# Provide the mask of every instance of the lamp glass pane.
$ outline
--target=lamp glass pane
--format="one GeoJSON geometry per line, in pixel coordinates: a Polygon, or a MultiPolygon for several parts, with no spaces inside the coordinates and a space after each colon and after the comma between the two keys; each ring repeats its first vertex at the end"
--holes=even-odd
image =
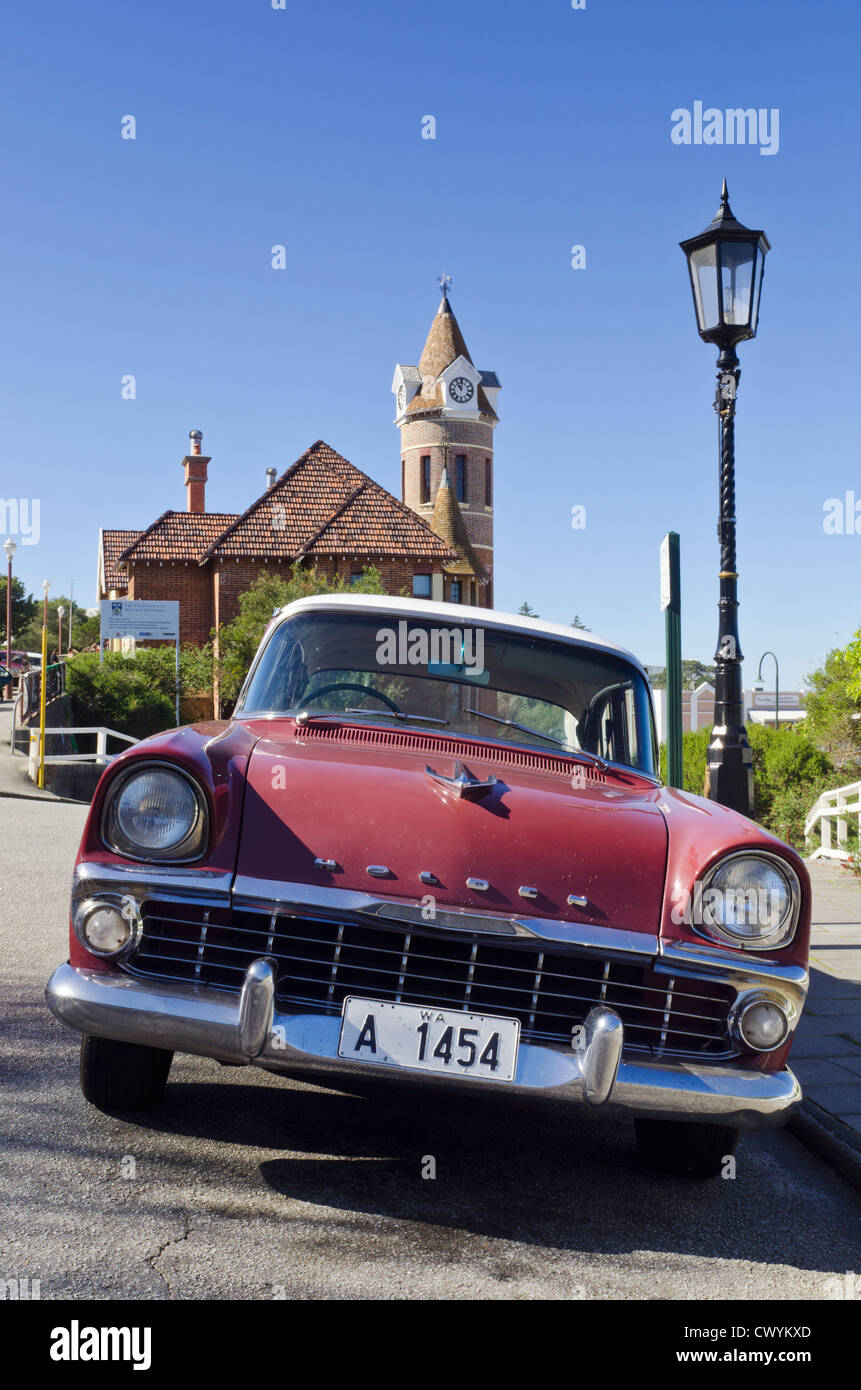
{"type": "Polygon", "coordinates": [[[693,251],[690,255],[690,263],[696,310],[700,331],[717,327],[719,323],[718,304],[718,283],[715,245],[711,244],[693,251]]]}
{"type": "Polygon", "coordinates": [[[750,321],[755,249],[755,242],[724,242],[721,246],[721,303],[724,323],[733,326],[745,326],[750,321]]]}
{"type": "Polygon", "coordinates": [[[758,323],[761,291],[764,269],[765,249],[761,240],[757,249],[753,305],[753,313],[751,321],[751,328],[755,333],[758,323]]]}

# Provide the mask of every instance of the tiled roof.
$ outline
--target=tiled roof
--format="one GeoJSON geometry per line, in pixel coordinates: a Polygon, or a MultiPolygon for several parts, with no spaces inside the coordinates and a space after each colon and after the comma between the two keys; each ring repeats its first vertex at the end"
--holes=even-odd
{"type": "Polygon", "coordinates": [[[118,529],[102,529],[101,534],[101,542],[102,550],[101,561],[102,577],[105,590],[126,590],[128,583],[128,576],[117,568],[117,562],[122,552],[139,538],[142,533],[138,530],[118,529]]]}
{"type": "Polygon", "coordinates": [[[307,556],[364,554],[385,556],[453,559],[453,553],[416,514],[322,441],[317,441],[282,477],[212,543],[201,558],[264,557],[291,559],[307,556]]]}
{"type": "Polygon", "coordinates": [[[137,538],[126,547],[119,558],[123,561],[129,560],[136,563],[148,561],[175,561],[200,562],[204,553],[237,518],[235,514],[167,511],[142,533],[134,533],[137,538]]]}
{"type": "Polygon", "coordinates": [[[445,467],[435,500],[432,521],[433,529],[457,556],[455,563],[447,563],[444,567],[447,573],[470,574],[482,580],[487,575],[472,547],[460,507],[450,483],[447,467],[445,467]]]}
{"type": "MultiPolygon", "coordinates": [[[[446,295],[444,295],[433,321],[418,366],[423,384],[407,409],[407,415],[443,408],[442,390],[436,383],[439,376],[460,355],[473,364],[464,338],[446,295]]],[[[481,384],[476,395],[478,408],[483,412],[497,418],[481,384]]]]}

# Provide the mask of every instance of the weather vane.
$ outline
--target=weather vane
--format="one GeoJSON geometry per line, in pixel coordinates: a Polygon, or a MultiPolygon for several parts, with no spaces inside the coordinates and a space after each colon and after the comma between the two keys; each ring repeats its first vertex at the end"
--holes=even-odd
{"type": "Polygon", "coordinates": [[[447,298],[449,288],[452,283],[451,277],[446,272],[444,268],[442,274],[437,277],[440,286],[442,290],[443,296],[447,298]]]}

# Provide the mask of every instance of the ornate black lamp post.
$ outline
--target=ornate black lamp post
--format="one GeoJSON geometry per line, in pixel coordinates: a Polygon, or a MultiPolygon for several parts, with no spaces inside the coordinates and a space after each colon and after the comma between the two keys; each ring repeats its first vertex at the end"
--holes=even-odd
{"type": "Polygon", "coordinates": [[[716,668],[714,724],[707,762],[709,798],[751,816],[753,812],[752,753],[745,730],[741,668],[742,654],[738,637],[734,449],[735,401],[740,375],[736,344],[756,335],[764,261],[770,246],[764,232],[744,227],[732,214],[724,179],[720,209],[703,233],[680,243],[687,257],[700,338],[719,347],[716,409],[720,422],[720,502],[718,532],[721,554],[718,645],[715,655],[716,668]]]}

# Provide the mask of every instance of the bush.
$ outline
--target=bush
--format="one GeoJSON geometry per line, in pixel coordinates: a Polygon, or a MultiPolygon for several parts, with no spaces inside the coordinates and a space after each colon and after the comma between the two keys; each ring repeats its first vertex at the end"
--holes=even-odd
{"type": "MultiPolygon", "coordinates": [[[[69,659],[67,667],[67,690],[72,706],[74,724],[78,726],[104,726],[137,738],[143,738],[175,724],[175,650],[168,647],[139,647],[134,656],[107,652],[101,665],[98,653],[81,653],[69,659]]],[[[187,646],[180,652],[180,696],[212,690],[212,653],[210,648],[187,646]]]]}
{"type": "MultiPolygon", "coordinates": [[[[822,791],[834,787],[840,779],[828,756],[814,744],[803,728],[795,727],[772,728],[762,725],[750,725],[747,730],[753,753],[755,807],[754,818],[767,829],[800,851],[805,849],[804,827],[805,817],[822,791]]],[[[687,791],[703,795],[711,727],[683,734],[683,788],[687,791]]],[[[661,777],[666,780],[667,764],[666,745],[661,745],[661,777]]]]}
{"type": "MultiPolygon", "coordinates": [[[[683,789],[701,796],[704,792],[707,752],[711,736],[711,727],[707,726],[693,732],[684,732],[682,737],[683,769],[683,789]]],[[[667,764],[667,749],[664,743],[660,749],[660,772],[662,779],[666,782],[668,769],[667,764]]]]}

